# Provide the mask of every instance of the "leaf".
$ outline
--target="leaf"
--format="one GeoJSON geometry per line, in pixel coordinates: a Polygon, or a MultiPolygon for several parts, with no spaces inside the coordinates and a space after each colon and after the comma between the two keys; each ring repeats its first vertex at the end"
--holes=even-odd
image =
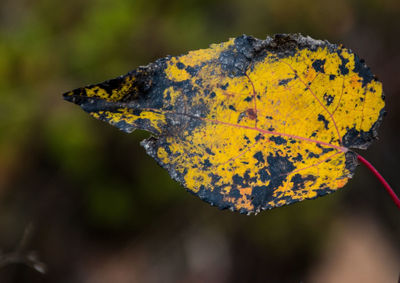
{"type": "Polygon", "coordinates": [[[149,155],[168,171],[171,177],[200,198],[222,209],[228,208],[244,213],[251,213],[325,195],[343,187],[352,176],[357,164],[357,156],[350,148],[366,149],[377,136],[376,132],[384,113],[384,98],[381,85],[362,61],[352,51],[341,46],[299,35],[280,35],[262,40],[243,35],[237,38],[177,57],[167,57],[112,80],[82,88],[64,94],[65,99],[79,105],[92,116],[129,133],[136,129],[147,130],[155,135],[141,142],[149,155]]]}

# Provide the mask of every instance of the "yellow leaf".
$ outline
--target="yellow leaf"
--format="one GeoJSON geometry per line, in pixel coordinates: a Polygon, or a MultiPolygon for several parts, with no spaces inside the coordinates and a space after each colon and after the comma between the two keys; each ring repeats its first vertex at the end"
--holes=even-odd
{"type": "Polygon", "coordinates": [[[244,36],[181,56],[164,58],[115,79],[69,92],[64,95],[65,99],[79,105],[95,118],[108,122],[126,132],[131,132],[137,128],[152,132],[155,136],[141,142],[148,154],[170,173],[171,177],[202,199],[221,208],[228,208],[244,213],[256,212],[331,193],[344,186],[353,173],[357,164],[355,153],[349,148],[365,149],[376,137],[376,132],[384,113],[384,99],[381,85],[362,61],[350,50],[340,46],[298,35],[279,35],[262,40],[244,36]]]}

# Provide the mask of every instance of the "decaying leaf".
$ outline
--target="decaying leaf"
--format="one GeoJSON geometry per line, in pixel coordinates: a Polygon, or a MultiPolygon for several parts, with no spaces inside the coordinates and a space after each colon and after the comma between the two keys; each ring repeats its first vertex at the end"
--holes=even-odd
{"type": "Polygon", "coordinates": [[[120,77],[102,83],[81,88],[64,94],[65,99],[79,105],[92,116],[129,133],[136,129],[145,129],[155,136],[141,142],[148,154],[170,173],[171,177],[200,198],[222,209],[227,208],[244,213],[256,212],[328,194],[344,186],[353,173],[357,164],[356,154],[348,148],[366,149],[377,136],[376,132],[384,113],[384,98],[381,85],[362,61],[352,51],[341,46],[299,35],[279,35],[262,41],[246,35],[180,56],[163,58],[120,77]]]}

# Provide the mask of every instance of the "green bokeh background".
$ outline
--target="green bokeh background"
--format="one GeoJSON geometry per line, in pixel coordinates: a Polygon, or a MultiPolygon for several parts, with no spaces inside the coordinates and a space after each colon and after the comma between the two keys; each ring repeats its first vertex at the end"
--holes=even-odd
{"type": "Polygon", "coordinates": [[[0,269],[0,282],[111,282],[101,278],[105,273],[118,282],[306,282],[318,268],[323,254],[340,224],[350,218],[359,217],[378,224],[379,231],[395,258],[400,257],[400,214],[374,177],[364,168],[359,168],[356,175],[342,191],[323,198],[273,210],[249,217],[211,207],[185,191],[145,153],[138,143],[149,135],[139,130],[129,135],[91,118],[79,108],[62,100],[61,94],[74,88],[112,78],[167,55],[178,55],[238,36],[244,33],[260,38],[277,33],[300,33],[335,43],[342,43],[360,55],[383,83],[386,96],[388,114],[380,130],[380,141],[373,144],[365,155],[386,177],[400,194],[399,151],[400,95],[400,2],[396,0],[343,0],[329,1],[301,0],[197,1],[103,0],[71,1],[31,0],[2,0],[0,4],[0,250],[7,252],[13,251],[28,224],[34,227],[27,249],[35,250],[48,267],[48,274],[42,275],[22,264],[12,264],[0,269]],[[206,258],[215,250],[215,255],[201,264],[193,262],[191,254],[203,254],[190,245],[194,240],[207,252],[207,247],[217,246],[202,256],[206,258]],[[116,262],[111,269],[109,262],[116,262]]]}

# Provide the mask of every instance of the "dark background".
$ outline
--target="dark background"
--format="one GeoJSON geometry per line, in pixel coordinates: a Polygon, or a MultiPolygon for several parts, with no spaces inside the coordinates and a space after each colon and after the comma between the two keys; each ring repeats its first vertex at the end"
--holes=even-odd
{"type": "Polygon", "coordinates": [[[74,88],[112,78],[167,55],[178,55],[235,37],[244,33],[261,38],[278,33],[300,33],[335,43],[342,43],[363,58],[383,83],[388,113],[379,131],[380,139],[363,155],[373,163],[400,194],[399,150],[400,98],[400,0],[316,1],[312,0],[186,1],[71,0],[67,1],[37,0],[2,0],[0,4],[0,251],[0,282],[74,282],[78,283],[135,282],[397,282],[400,270],[400,213],[376,179],[361,165],[357,170],[357,174],[343,190],[329,196],[284,207],[249,217],[212,207],[189,194],[169,177],[140,147],[139,142],[149,134],[137,131],[129,135],[91,118],[79,108],[62,100],[61,94],[74,88]],[[47,273],[43,275],[24,263],[1,264],[12,253],[17,253],[17,261],[34,250],[47,267],[47,273]],[[22,250],[17,250],[26,227],[32,227],[22,250]]]}

